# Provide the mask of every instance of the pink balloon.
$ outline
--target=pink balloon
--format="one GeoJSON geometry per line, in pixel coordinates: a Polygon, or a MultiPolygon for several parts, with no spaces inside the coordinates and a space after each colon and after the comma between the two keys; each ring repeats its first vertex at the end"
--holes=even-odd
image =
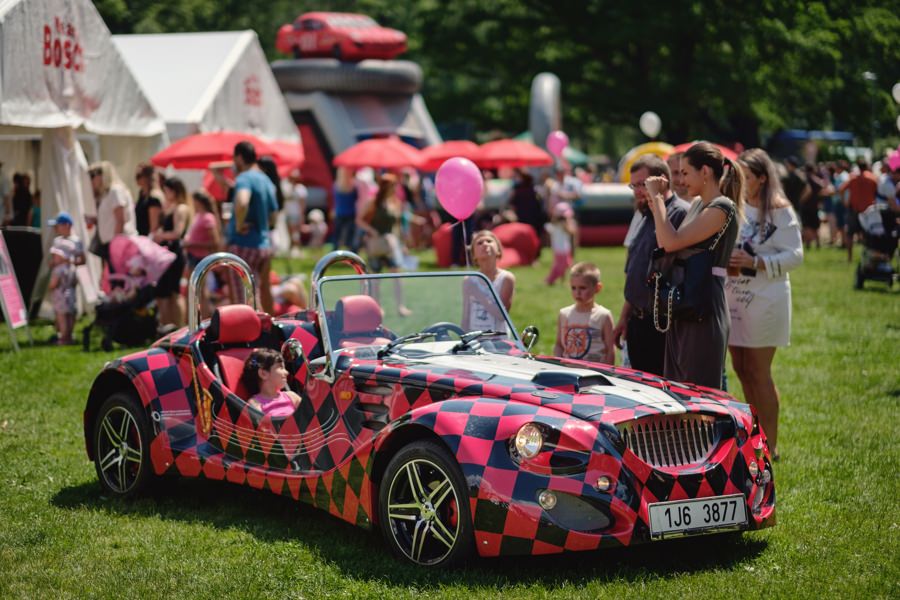
{"type": "Polygon", "coordinates": [[[900,169],[900,151],[895,151],[887,158],[887,162],[891,170],[894,171],[900,169]]]}
{"type": "Polygon", "coordinates": [[[547,150],[553,155],[557,157],[561,157],[562,153],[569,143],[569,138],[563,131],[556,130],[548,134],[546,141],[547,150]]]}
{"type": "Polygon", "coordinates": [[[484,189],[484,182],[480,170],[471,160],[460,157],[454,157],[445,161],[437,171],[435,182],[435,189],[438,199],[447,212],[458,220],[464,220],[472,215],[482,198],[484,189]]]}

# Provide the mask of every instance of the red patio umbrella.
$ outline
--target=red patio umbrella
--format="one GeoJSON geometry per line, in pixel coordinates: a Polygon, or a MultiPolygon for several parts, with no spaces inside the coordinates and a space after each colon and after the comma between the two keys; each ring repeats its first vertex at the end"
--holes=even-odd
{"type": "Polygon", "coordinates": [[[533,144],[525,141],[510,139],[504,139],[483,144],[479,147],[479,151],[474,161],[479,167],[486,168],[517,167],[531,167],[552,165],[554,161],[550,154],[533,144]]]}
{"type": "Polygon", "coordinates": [[[395,137],[387,138],[374,138],[362,141],[343,151],[334,158],[333,165],[337,167],[346,167],[357,168],[370,167],[378,169],[397,169],[409,167],[418,168],[422,160],[420,151],[416,148],[395,137]]]}
{"type": "Polygon", "coordinates": [[[421,151],[423,160],[420,169],[427,172],[437,171],[444,162],[449,159],[455,157],[462,157],[470,160],[475,161],[479,151],[478,145],[473,142],[465,140],[452,140],[427,147],[421,151]]]}
{"type": "MultiPolygon", "coordinates": [[[[725,157],[730,159],[733,161],[737,160],[737,153],[729,148],[718,144],[713,143],[712,145],[717,147],[725,157]]],[[[671,154],[687,151],[690,147],[699,142],[700,140],[683,143],[676,146],[672,149],[671,154]]]]}
{"type": "Polygon", "coordinates": [[[150,161],[155,165],[162,167],[172,166],[177,169],[206,169],[211,162],[232,160],[235,144],[244,141],[249,141],[255,146],[257,156],[271,156],[279,166],[290,165],[291,169],[303,160],[301,145],[285,142],[267,142],[251,134],[227,131],[194,134],[177,141],[153,156],[150,161]]]}

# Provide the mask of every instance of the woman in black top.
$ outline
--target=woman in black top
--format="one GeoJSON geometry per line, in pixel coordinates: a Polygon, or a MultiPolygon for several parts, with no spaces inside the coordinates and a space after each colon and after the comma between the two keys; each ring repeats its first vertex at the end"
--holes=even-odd
{"type": "Polygon", "coordinates": [[[135,207],[136,230],[138,234],[147,236],[159,228],[159,221],[162,208],[162,194],[155,186],[155,167],[149,163],[142,163],[138,165],[135,177],[139,190],[138,198],[135,207]]]}

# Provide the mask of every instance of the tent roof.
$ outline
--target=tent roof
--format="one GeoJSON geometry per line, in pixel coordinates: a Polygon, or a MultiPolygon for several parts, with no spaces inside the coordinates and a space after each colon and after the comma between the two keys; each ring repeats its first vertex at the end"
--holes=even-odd
{"type": "Polygon", "coordinates": [[[41,129],[69,126],[104,135],[152,136],[165,132],[165,124],[156,113],[112,43],[110,32],[90,0],[0,0],[0,125],[41,129]]]}
{"type": "MultiPolygon", "coordinates": [[[[222,130],[251,131],[266,138],[297,140],[296,129],[253,30],[240,31],[118,35],[113,36],[113,41],[161,116],[168,124],[196,124],[199,130],[222,130]],[[235,93],[236,78],[249,73],[257,76],[267,117],[251,118],[249,123],[234,101],[224,102],[221,95],[235,93]],[[217,101],[224,108],[216,108],[217,101]]],[[[237,90],[238,97],[244,90],[237,90]]]]}
{"type": "Polygon", "coordinates": [[[126,62],[133,71],[163,119],[168,122],[198,122],[226,77],[256,35],[251,31],[224,32],[114,35],[113,40],[126,62]]]}

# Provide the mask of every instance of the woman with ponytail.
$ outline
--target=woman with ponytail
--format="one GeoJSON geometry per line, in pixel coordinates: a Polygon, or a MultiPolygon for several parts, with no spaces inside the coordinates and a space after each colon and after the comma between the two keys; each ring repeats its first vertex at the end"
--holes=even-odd
{"type": "Polygon", "coordinates": [[[790,202],[783,193],[773,162],[765,151],[755,148],[741,153],[738,162],[744,173],[747,192],[747,216],[739,231],[739,246],[734,249],[729,263],[733,270],[725,286],[731,318],[729,348],[734,368],[741,382],[746,401],[754,406],[774,457],[778,458],[777,431],[779,407],[779,393],[772,377],[771,366],[777,347],[789,345],[791,324],[791,288],[788,272],[803,262],[803,247],[800,224],[790,202]]]}
{"type": "Polygon", "coordinates": [[[710,313],[702,321],[673,320],[667,333],[664,372],[665,377],[715,388],[722,387],[722,377],[730,326],[730,319],[725,297],[726,270],[736,239],[743,206],[743,174],[734,162],[724,156],[716,146],[705,142],[692,145],[682,158],[680,166],[689,197],[697,197],[677,231],[666,219],[665,196],[666,185],[663,177],[650,177],[645,181],[650,207],[657,225],[656,232],[658,246],[671,253],[690,248],[712,248],[710,313]]]}

